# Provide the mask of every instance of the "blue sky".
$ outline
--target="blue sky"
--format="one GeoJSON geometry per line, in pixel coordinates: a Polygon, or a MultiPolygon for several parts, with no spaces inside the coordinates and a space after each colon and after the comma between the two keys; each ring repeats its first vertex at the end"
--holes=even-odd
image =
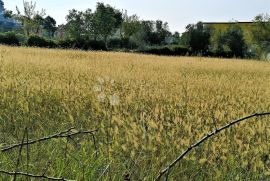
{"type": "MultiPolygon", "coordinates": [[[[65,23],[65,17],[70,9],[74,8],[80,10],[84,10],[88,8],[95,9],[96,2],[103,2],[119,9],[127,10],[129,14],[137,14],[141,19],[150,20],[154,20],[158,19],[169,22],[170,31],[177,31],[182,32],[185,30],[185,26],[190,23],[195,23],[198,21],[212,21],[216,22],[221,21],[230,21],[234,20],[243,21],[251,21],[257,15],[261,13],[270,13],[270,0],[103,0],[99,1],[93,0],[36,0],[38,9],[45,8],[47,14],[52,16],[56,19],[58,24],[65,23]]],[[[3,0],[7,9],[15,10],[16,5],[22,10],[22,0],[3,0]]]]}

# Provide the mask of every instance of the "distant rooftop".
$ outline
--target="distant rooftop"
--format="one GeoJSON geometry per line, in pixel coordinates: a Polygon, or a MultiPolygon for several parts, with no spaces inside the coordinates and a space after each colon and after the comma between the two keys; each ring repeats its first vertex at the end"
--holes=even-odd
{"type": "Polygon", "coordinates": [[[243,22],[245,21],[241,22],[236,22],[238,21],[234,22],[203,22],[203,24],[251,24],[255,22],[249,21],[243,22]]]}

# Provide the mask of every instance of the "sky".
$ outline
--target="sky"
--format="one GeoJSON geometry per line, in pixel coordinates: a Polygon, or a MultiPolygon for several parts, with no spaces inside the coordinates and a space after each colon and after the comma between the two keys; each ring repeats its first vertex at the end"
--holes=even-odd
{"type": "MultiPolygon", "coordinates": [[[[186,26],[191,23],[195,23],[199,21],[208,22],[247,21],[252,21],[256,15],[263,13],[270,13],[270,0],[98,0],[100,1],[92,0],[36,0],[37,6],[37,10],[44,8],[47,14],[55,18],[58,24],[65,23],[65,17],[70,9],[84,10],[88,8],[94,10],[97,2],[103,2],[121,10],[127,10],[129,15],[136,14],[142,19],[147,20],[156,20],[158,19],[169,23],[170,30],[173,31],[184,32],[186,26]]],[[[11,10],[15,11],[17,5],[22,12],[22,8],[23,0],[3,0],[5,4],[5,8],[11,10]]]]}

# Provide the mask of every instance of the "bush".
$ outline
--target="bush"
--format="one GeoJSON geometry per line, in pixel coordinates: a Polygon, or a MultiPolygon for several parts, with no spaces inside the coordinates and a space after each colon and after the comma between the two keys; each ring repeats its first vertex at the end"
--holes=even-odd
{"type": "Polygon", "coordinates": [[[89,40],[88,42],[89,46],[89,49],[92,50],[107,50],[106,46],[104,42],[104,41],[89,40]]]}
{"type": "Polygon", "coordinates": [[[131,49],[138,48],[138,45],[134,42],[130,41],[129,38],[121,38],[123,39],[117,38],[112,38],[114,39],[110,39],[108,42],[108,47],[111,49],[131,49]]]}
{"type": "Polygon", "coordinates": [[[111,49],[118,49],[123,48],[123,41],[119,38],[112,38],[114,39],[110,39],[108,42],[108,47],[111,49]]]}
{"type": "Polygon", "coordinates": [[[67,49],[71,48],[75,48],[75,41],[70,39],[66,39],[62,40],[59,40],[57,44],[59,48],[69,48],[67,49]]]}
{"type": "Polygon", "coordinates": [[[190,54],[192,53],[188,50],[189,49],[181,46],[174,46],[173,45],[172,50],[174,53],[174,55],[177,55],[184,56],[188,54],[190,54]]]}
{"type": "Polygon", "coordinates": [[[8,33],[4,33],[0,34],[0,44],[10,45],[14,45],[16,46],[20,45],[19,39],[17,38],[15,33],[11,32],[6,32],[8,33]]]}
{"type": "Polygon", "coordinates": [[[63,48],[74,49],[91,50],[107,50],[104,42],[102,41],[89,40],[79,39],[67,39],[63,40],[60,40],[58,43],[58,47],[63,48]]]}
{"type": "Polygon", "coordinates": [[[29,37],[27,41],[27,44],[28,46],[41,47],[53,48],[56,47],[56,43],[55,42],[50,40],[45,40],[47,39],[34,35],[33,35],[29,37]]]}
{"type": "Polygon", "coordinates": [[[146,53],[158,55],[177,56],[184,56],[191,53],[190,52],[187,48],[186,48],[179,46],[171,46],[173,47],[167,46],[163,46],[159,47],[151,47],[141,51],[144,53],[146,53]]]}
{"type": "Polygon", "coordinates": [[[20,45],[26,45],[27,43],[28,37],[26,35],[18,33],[17,35],[16,33],[16,36],[19,41],[20,45]]]}

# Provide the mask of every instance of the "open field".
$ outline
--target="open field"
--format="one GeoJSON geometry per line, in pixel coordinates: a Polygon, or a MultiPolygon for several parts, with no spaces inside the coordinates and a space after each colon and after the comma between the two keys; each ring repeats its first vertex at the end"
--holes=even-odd
{"type": "MultiPolygon", "coordinates": [[[[15,148],[6,152],[0,152],[0,170],[28,172],[35,174],[79,180],[122,180],[127,177],[136,180],[151,180],[155,178],[160,170],[173,160],[193,143],[209,132],[235,119],[258,112],[270,112],[270,62],[213,59],[192,57],[163,57],[133,54],[71,51],[24,48],[13,48],[0,46],[0,143],[2,148],[8,145],[25,141],[27,136],[31,140],[50,135],[74,127],[73,131],[99,129],[94,135],[79,135],[75,137],[54,139],[23,147],[15,148]]],[[[226,130],[194,150],[171,170],[169,180],[238,180],[270,180],[270,117],[263,117],[258,119],[252,119],[226,130]]],[[[0,174],[1,180],[9,180],[15,178],[4,174],[0,174]]],[[[17,180],[27,180],[26,177],[17,176],[17,180]]]]}

